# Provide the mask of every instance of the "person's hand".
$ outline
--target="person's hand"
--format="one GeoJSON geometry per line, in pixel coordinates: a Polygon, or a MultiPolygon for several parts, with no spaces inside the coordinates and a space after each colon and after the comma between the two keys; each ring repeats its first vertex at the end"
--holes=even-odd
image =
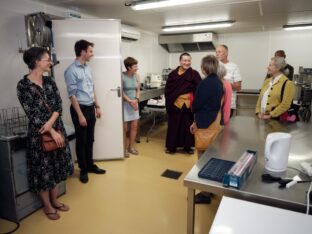
{"type": "Polygon", "coordinates": [[[264,114],[262,117],[262,119],[267,119],[265,120],[270,119],[271,119],[271,116],[268,114],[264,114]]]}
{"type": "Polygon", "coordinates": [[[258,113],[257,116],[259,119],[262,119],[264,114],[262,113],[258,113]]]}
{"type": "Polygon", "coordinates": [[[98,107],[95,109],[96,113],[96,118],[101,118],[102,113],[101,112],[100,108],[98,107]]]}
{"type": "Polygon", "coordinates": [[[190,126],[190,130],[191,134],[194,134],[195,130],[195,123],[193,122],[194,123],[190,126]]]}
{"type": "Polygon", "coordinates": [[[131,100],[129,103],[136,112],[138,109],[138,101],[136,100],[131,100]]]}
{"type": "Polygon", "coordinates": [[[61,148],[65,146],[65,144],[63,136],[61,134],[54,130],[52,130],[51,133],[51,135],[53,139],[56,143],[59,148],[61,148]]]}
{"type": "Polygon", "coordinates": [[[83,116],[85,115],[82,115],[78,117],[79,119],[79,124],[84,127],[88,126],[87,125],[87,122],[85,117],[83,116]]]}
{"type": "Polygon", "coordinates": [[[50,121],[48,121],[39,129],[39,133],[42,134],[48,132],[50,132],[52,128],[52,125],[50,121]]]}

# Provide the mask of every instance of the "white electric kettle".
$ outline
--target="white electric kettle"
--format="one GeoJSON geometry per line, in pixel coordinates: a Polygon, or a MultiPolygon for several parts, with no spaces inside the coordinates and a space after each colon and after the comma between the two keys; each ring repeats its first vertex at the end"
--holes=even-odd
{"type": "Polygon", "coordinates": [[[267,135],[265,146],[265,169],[268,171],[277,172],[281,172],[286,171],[288,163],[289,152],[290,146],[291,134],[288,133],[276,132],[275,133],[271,133],[267,135]]]}

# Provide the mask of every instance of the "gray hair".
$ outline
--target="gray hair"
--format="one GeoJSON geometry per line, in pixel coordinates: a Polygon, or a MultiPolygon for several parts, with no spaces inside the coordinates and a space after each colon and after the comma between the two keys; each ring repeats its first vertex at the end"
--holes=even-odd
{"type": "Polygon", "coordinates": [[[224,65],[220,62],[219,61],[219,65],[217,74],[220,79],[224,79],[225,75],[226,77],[227,71],[224,65]]]}
{"type": "Polygon", "coordinates": [[[285,58],[281,57],[274,57],[272,58],[271,59],[271,60],[278,69],[282,72],[283,72],[285,67],[286,67],[287,64],[285,58]]]}
{"type": "Polygon", "coordinates": [[[202,60],[201,67],[203,73],[207,76],[213,73],[216,74],[217,74],[219,63],[219,62],[215,56],[213,55],[207,55],[209,56],[205,56],[202,60]]]}

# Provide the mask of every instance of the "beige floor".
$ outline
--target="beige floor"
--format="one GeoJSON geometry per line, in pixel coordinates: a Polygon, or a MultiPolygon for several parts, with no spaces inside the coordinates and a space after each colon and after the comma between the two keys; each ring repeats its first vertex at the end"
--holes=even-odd
{"type": "MultiPolygon", "coordinates": [[[[99,162],[99,166],[107,170],[107,175],[98,175],[90,174],[88,184],[81,184],[78,179],[79,172],[76,168],[75,175],[67,180],[67,193],[59,199],[70,206],[71,210],[66,213],[61,213],[61,219],[57,221],[51,221],[47,219],[41,210],[34,213],[21,221],[21,228],[15,233],[38,234],[61,233],[84,234],[89,233],[98,234],[186,234],[186,217],[187,191],[183,184],[183,179],[198,158],[195,154],[191,156],[180,154],[169,156],[164,153],[164,146],[166,126],[163,122],[152,132],[149,144],[145,142],[145,136],[141,137],[141,143],[137,145],[140,155],[123,160],[99,162]],[[177,180],[165,178],[160,176],[167,168],[183,172],[182,176],[177,180]]],[[[219,197],[214,197],[211,205],[196,205],[195,224],[195,234],[207,234],[220,201],[219,197]]],[[[14,226],[0,220],[0,234],[14,226]]],[[[147,131],[143,129],[141,134],[147,131]]]]}

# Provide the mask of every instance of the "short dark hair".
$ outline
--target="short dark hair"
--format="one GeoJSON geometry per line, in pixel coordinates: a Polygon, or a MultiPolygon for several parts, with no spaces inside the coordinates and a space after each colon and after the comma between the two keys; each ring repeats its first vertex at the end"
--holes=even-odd
{"type": "Polygon", "coordinates": [[[219,65],[219,62],[217,58],[213,55],[207,55],[209,56],[205,56],[202,60],[201,66],[202,70],[207,74],[205,75],[209,75],[213,73],[217,74],[219,65]]]}
{"type": "Polygon", "coordinates": [[[127,70],[129,70],[129,68],[130,68],[134,65],[138,64],[138,61],[132,57],[127,57],[124,61],[124,65],[127,70]]]}
{"type": "Polygon", "coordinates": [[[275,53],[275,57],[281,57],[286,58],[286,55],[284,50],[277,50],[275,53]]]}
{"type": "Polygon", "coordinates": [[[49,53],[48,52],[45,48],[39,47],[32,47],[30,48],[24,52],[23,56],[23,60],[26,65],[27,65],[29,69],[33,70],[36,66],[36,61],[40,60],[45,53],[49,53]]]}
{"type": "Polygon", "coordinates": [[[181,61],[182,57],[185,56],[191,57],[191,55],[189,53],[185,52],[181,54],[179,58],[179,61],[181,61]]]}
{"type": "Polygon", "coordinates": [[[85,50],[86,52],[89,46],[94,47],[94,43],[82,39],[82,40],[77,41],[75,44],[75,53],[78,58],[80,56],[82,51],[85,50]]]}

